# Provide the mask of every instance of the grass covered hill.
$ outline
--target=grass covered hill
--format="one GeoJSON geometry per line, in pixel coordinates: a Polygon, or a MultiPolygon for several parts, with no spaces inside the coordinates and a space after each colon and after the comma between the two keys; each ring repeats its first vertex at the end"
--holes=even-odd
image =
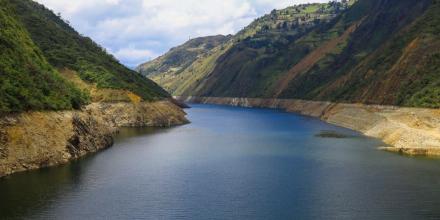
{"type": "Polygon", "coordinates": [[[168,93],[155,83],[140,74],[125,67],[90,38],[82,36],[60,17],[42,5],[30,0],[0,0],[0,72],[0,114],[33,110],[57,110],[78,108],[91,101],[129,101],[134,99],[138,101],[150,101],[169,97],[168,93]]]}
{"type": "Polygon", "coordinates": [[[215,36],[211,36],[192,39],[180,46],[173,48],[167,53],[151,62],[148,62],[140,65],[136,70],[142,74],[149,77],[155,76],[162,73],[165,73],[177,75],[183,71],[197,59],[210,53],[212,49],[220,45],[225,43],[230,37],[228,36],[219,35],[215,36]]]}
{"type": "Polygon", "coordinates": [[[0,114],[30,110],[52,110],[78,108],[88,101],[87,96],[68,82],[61,78],[54,68],[48,63],[40,48],[35,45],[28,32],[19,20],[10,5],[8,0],[0,0],[0,103],[0,114]]]}
{"type": "Polygon", "coordinates": [[[176,95],[235,97],[291,98],[315,100],[424,107],[440,107],[440,61],[439,57],[440,31],[440,4],[438,0],[401,0],[397,1],[379,0],[356,0],[294,6],[283,10],[275,10],[269,14],[258,19],[236,35],[228,42],[213,49],[212,55],[195,60],[191,66],[177,76],[165,72],[151,78],[163,86],[176,95]]]}
{"type": "MultiPolygon", "coordinates": [[[[292,56],[297,60],[302,56],[291,52],[292,42],[307,33],[319,24],[327,24],[340,13],[348,8],[351,2],[342,3],[316,4],[309,4],[290,7],[282,10],[274,10],[269,14],[257,19],[237,34],[222,44],[215,47],[195,60],[190,59],[185,65],[181,65],[178,72],[160,71],[150,77],[175,95],[190,94],[221,94],[217,92],[222,90],[222,96],[241,94],[248,96],[257,96],[264,95],[269,83],[275,78],[274,76],[287,70],[296,61],[287,57],[292,56]],[[262,79],[254,80],[256,76],[262,79]]],[[[152,65],[158,63],[168,63],[167,59],[173,51],[171,51],[163,56],[144,65],[152,65]]],[[[306,48],[299,48],[305,50],[301,53],[307,53],[306,48]]]]}

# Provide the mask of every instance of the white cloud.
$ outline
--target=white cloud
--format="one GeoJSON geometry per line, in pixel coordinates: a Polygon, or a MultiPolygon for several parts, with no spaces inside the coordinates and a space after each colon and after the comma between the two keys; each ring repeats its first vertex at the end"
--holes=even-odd
{"type": "Polygon", "coordinates": [[[89,36],[111,52],[126,65],[132,66],[148,60],[165,52],[170,48],[182,43],[192,37],[220,34],[233,34],[248,24],[257,17],[269,12],[275,8],[282,8],[291,5],[309,2],[326,2],[327,0],[197,0],[76,0],[36,0],[56,12],[60,12],[80,33],[89,36]]]}
{"type": "Polygon", "coordinates": [[[149,60],[158,56],[159,54],[154,53],[154,52],[147,49],[137,49],[132,46],[128,46],[130,47],[120,49],[115,52],[110,52],[115,55],[118,59],[123,60],[124,60],[126,65],[130,67],[135,67],[138,63],[139,60],[149,60]]]}

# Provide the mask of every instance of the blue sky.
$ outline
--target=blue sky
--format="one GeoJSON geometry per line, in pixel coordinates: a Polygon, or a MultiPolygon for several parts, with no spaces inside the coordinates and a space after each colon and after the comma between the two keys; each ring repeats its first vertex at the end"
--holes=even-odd
{"type": "Polygon", "coordinates": [[[220,34],[234,34],[256,18],[271,11],[275,8],[282,8],[292,5],[310,2],[325,2],[329,0],[36,0],[57,13],[61,13],[64,19],[68,20],[74,28],[82,34],[90,37],[100,44],[127,66],[132,67],[161,55],[171,48],[184,42],[190,38],[220,34]]]}

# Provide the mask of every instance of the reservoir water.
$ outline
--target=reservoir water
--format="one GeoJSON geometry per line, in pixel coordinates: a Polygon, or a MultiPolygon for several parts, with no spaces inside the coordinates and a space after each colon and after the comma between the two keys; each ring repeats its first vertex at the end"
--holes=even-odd
{"type": "Polygon", "coordinates": [[[195,105],[187,111],[191,124],[168,129],[123,129],[112,148],[64,166],[17,174],[0,180],[0,219],[197,219],[398,219],[440,219],[440,160],[425,158],[412,158],[377,150],[383,143],[349,130],[324,123],[315,119],[274,110],[237,108],[208,105],[195,105]]]}

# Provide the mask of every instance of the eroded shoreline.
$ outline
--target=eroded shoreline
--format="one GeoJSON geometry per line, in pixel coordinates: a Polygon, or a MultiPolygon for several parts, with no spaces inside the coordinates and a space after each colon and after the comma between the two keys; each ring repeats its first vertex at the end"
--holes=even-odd
{"type": "Polygon", "coordinates": [[[191,103],[214,104],[248,107],[274,108],[309,116],[315,117],[327,122],[333,124],[361,132],[368,136],[380,139],[389,146],[381,148],[383,150],[400,153],[413,156],[440,156],[440,109],[409,108],[392,106],[369,105],[359,104],[347,104],[326,102],[286,99],[235,98],[205,97],[175,97],[179,100],[191,103]]]}
{"type": "Polygon", "coordinates": [[[94,103],[87,106],[80,111],[33,112],[10,115],[0,119],[0,177],[23,171],[64,164],[70,161],[113,145],[113,138],[120,127],[166,127],[188,123],[185,117],[186,113],[179,107],[167,100],[162,101],[134,103],[123,102],[111,103],[94,103]]]}

